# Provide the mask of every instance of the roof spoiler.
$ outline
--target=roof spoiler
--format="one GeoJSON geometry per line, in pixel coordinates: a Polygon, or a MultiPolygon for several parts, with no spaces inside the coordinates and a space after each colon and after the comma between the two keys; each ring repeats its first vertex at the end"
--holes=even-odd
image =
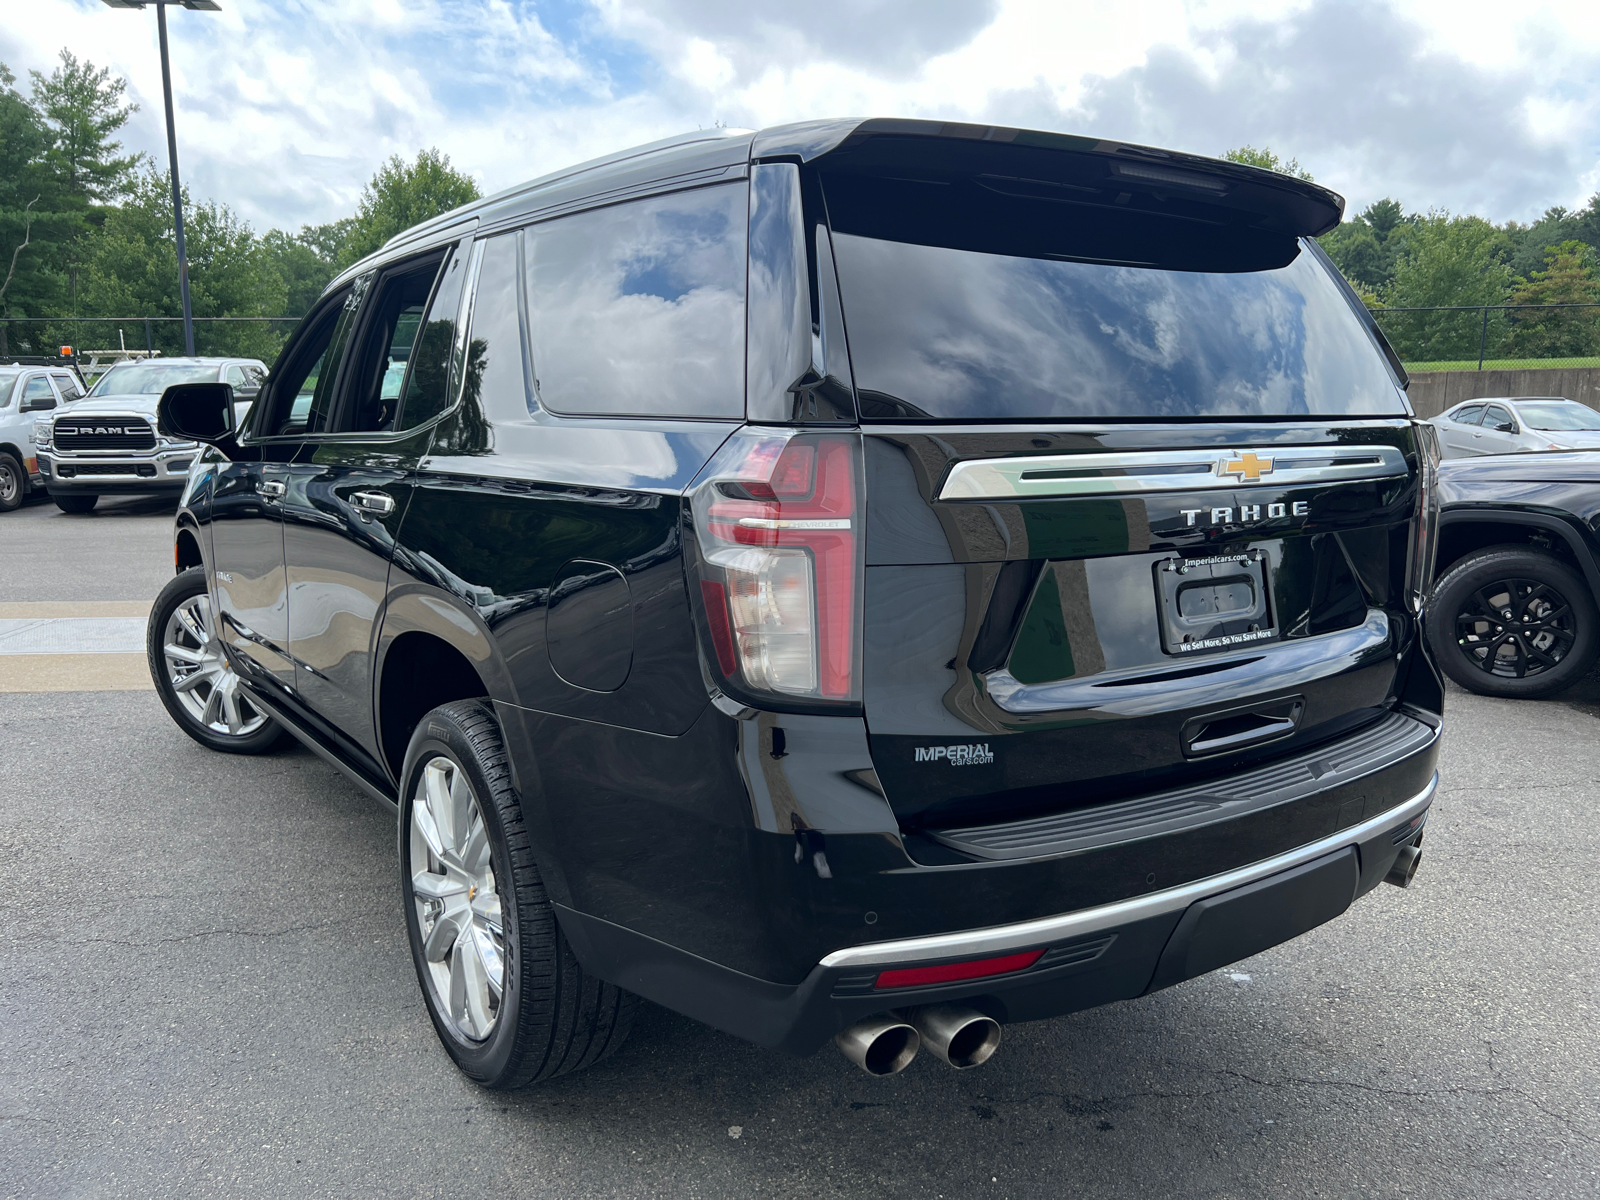
{"type": "Polygon", "coordinates": [[[812,121],[763,131],[753,139],[752,159],[821,160],[826,168],[870,173],[915,171],[975,175],[1035,190],[1044,199],[1052,189],[1071,202],[1116,204],[1129,194],[1166,200],[1229,221],[1289,236],[1316,237],[1336,227],[1342,218],[1345,199],[1320,185],[1268,170],[1202,156],[1082,136],[996,126],[897,119],[812,121]]]}

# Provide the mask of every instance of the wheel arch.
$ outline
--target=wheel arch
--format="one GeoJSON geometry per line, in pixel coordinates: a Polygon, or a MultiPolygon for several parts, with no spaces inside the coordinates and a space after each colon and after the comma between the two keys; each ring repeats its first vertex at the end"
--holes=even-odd
{"type": "Polygon", "coordinates": [[[1513,510],[1469,508],[1442,512],[1440,519],[1439,543],[1435,563],[1434,578],[1442,578],[1449,568],[1478,550],[1519,539],[1534,542],[1541,536],[1549,540],[1549,548],[1578,566],[1596,601],[1600,604],[1600,570],[1584,535],[1568,521],[1552,514],[1513,510]]]}
{"type": "Polygon", "coordinates": [[[181,573],[188,569],[205,566],[198,531],[188,526],[180,523],[175,534],[174,555],[175,573],[181,573]]]}
{"type": "Polygon", "coordinates": [[[433,589],[402,591],[388,600],[381,628],[374,684],[374,716],[380,750],[393,776],[399,781],[407,745],[419,719],[431,709],[454,700],[481,698],[515,704],[509,672],[489,631],[480,620],[452,598],[433,589]]]}

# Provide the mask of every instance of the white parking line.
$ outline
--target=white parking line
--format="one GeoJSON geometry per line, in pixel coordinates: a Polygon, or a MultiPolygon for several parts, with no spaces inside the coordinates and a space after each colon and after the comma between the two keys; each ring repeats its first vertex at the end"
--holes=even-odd
{"type": "Polygon", "coordinates": [[[148,602],[106,601],[76,601],[72,602],[0,602],[0,693],[15,693],[150,690],[152,685],[144,651],[144,627],[150,606],[148,602]]]}
{"type": "Polygon", "coordinates": [[[0,619],[0,655],[79,654],[143,654],[145,622],[137,617],[86,617],[88,618],[0,619]]]}

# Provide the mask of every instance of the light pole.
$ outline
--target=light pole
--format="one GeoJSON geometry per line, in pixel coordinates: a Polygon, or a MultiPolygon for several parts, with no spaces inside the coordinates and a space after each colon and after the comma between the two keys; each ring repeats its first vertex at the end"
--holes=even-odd
{"type": "Polygon", "coordinates": [[[169,59],[166,8],[176,3],[191,11],[220,11],[220,5],[214,0],[101,0],[109,7],[120,9],[143,9],[148,3],[156,6],[162,73],[170,173],[175,224],[175,235],[186,354],[192,357],[195,353],[192,311],[183,219],[169,59]]]}

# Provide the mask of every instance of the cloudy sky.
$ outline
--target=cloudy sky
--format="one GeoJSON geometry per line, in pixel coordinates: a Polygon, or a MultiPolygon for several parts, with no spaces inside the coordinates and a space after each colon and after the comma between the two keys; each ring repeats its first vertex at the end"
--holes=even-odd
{"type": "MultiPolygon", "coordinates": [[[[911,115],[1079,132],[1214,155],[1245,142],[1291,156],[1359,208],[1390,194],[1412,209],[1440,208],[1529,221],[1553,203],[1576,207],[1600,187],[1600,11],[1593,0],[1303,0],[1160,0],[1087,3],[1069,0],[521,0],[221,0],[225,12],[171,14],[181,165],[194,193],[227,201],[259,228],[325,221],[349,213],[380,159],[435,144],[489,191],[625,146],[714,123],[751,127],[829,116],[911,115]]],[[[141,107],[125,141],[166,162],[154,14],[110,10],[96,0],[10,0],[0,30],[0,58],[25,82],[27,69],[49,69],[62,45],[126,76],[141,107]]]]}

